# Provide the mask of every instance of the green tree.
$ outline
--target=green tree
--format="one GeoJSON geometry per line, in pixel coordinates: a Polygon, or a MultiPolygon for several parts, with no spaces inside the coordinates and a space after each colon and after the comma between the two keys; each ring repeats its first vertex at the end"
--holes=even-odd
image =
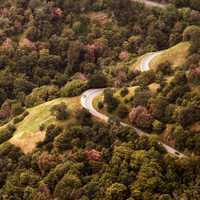
{"type": "Polygon", "coordinates": [[[105,89],[104,92],[104,103],[105,103],[107,107],[107,111],[110,112],[114,111],[118,106],[119,102],[113,95],[113,93],[112,89],[105,89]]]}
{"type": "Polygon", "coordinates": [[[63,101],[62,103],[55,105],[51,108],[51,113],[55,116],[57,120],[66,120],[69,115],[69,110],[68,112],[67,107],[65,103],[63,101]]]}
{"type": "Polygon", "coordinates": [[[124,200],[127,196],[127,187],[124,185],[120,183],[114,183],[107,189],[106,194],[106,200],[124,200]]]}
{"type": "Polygon", "coordinates": [[[77,175],[66,173],[63,178],[59,181],[55,188],[54,195],[59,199],[57,200],[69,199],[67,200],[72,200],[80,198],[80,194],[79,196],[78,190],[82,185],[81,181],[77,175]]]}

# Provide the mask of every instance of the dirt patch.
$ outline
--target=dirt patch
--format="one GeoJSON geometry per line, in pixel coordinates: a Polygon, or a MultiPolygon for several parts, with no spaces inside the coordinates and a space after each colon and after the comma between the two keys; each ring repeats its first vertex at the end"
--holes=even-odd
{"type": "Polygon", "coordinates": [[[153,83],[148,86],[148,87],[152,93],[156,94],[159,90],[160,88],[160,84],[154,83],[153,83]]]}
{"type": "Polygon", "coordinates": [[[20,137],[15,137],[11,138],[10,143],[11,143],[21,148],[21,149],[25,154],[30,153],[34,150],[38,142],[40,142],[44,140],[45,136],[45,132],[37,131],[39,132],[27,134],[24,134],[22,138],[20,137]]]}
{"type": "Polygon", "coordinates": [[[200,133],[200,122],[198,122],[194,123],[191,127],[190,130],[195,133],[200,133]]]}
{"type": "Polygon", "coordinates": [[[88,15],[91,21],[97,22],[101,24],[102,25],[104,25],[109,22],[109,18],[107,14],[103,12],[92,12],[88,13],[88,15]]]}

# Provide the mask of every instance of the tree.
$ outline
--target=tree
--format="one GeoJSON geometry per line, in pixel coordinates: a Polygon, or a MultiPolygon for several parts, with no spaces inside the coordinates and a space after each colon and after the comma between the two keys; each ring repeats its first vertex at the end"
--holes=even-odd
{"type": "Polygon", "coordinates": [[[51,113],[55,116],[57,120],[63,120],[67,119],[67,118],[69,115],[69,110],[68,112],[67,107],[65,103],[63,101],[62,103],[55,105],[51,108],[51,113]]]}
{"type": "Polygon", "coordinates": [[[134,107],[129,114],[129,119],[131,123],[139,127],[139,128],[150,129],[152,126],[153,121],[152,117],[148,112],[146,108],[141,106],[136,106],[138,107],[134,107]]]}
{"type": "Polygon", "coordinates": [[[112,89],[105,89],[104,92],[104,103],[105,103],[107,107],[107,111],[110,112],[114,111],[117,107],[119,103],[117,99],[117,97],[116,99],[113,95],[113,93],[112,89]]]}
{"type": "MultiPolygon", "coordinates": [[[[195,25],[191,26],[190,26],[185,29],[183,33],[183,40],[188,41],[192,42],[191,43],[190,49],[190,53],[194,53],[199,51],[200,46],[200,42],[198,38],[200,37],[200,28],[197,26],[193,26],[195,25]]],[[[198,3],[199,3],[199,8],[200,6],[200,2],[197,0],[198,3]]],[[[190,0],[192,1],[194,1],[192,0],[190,0]]],[[[195,2],[196,0],[194,0],[195,2]]]]}
{"type": "Polygon", "coordinates": [[[98,151],[94,149],[90,149],[92,150],[85,150],[85,152],[84,152],[87,159],[90,160],[99,161],[101,158],[101,152],[98,151]]]}
{"type": "Polygon", "coordinates": [[[180,111],[178,113],[177,119],[180,124],[184,127],[185,127],[199,120],[200,120],[200,108],[195,106],[188,106],[188,107],[180,109],[180,111]]]}
{"type": "Polygon", "coordinates": [[[200,2],[197,0],[190,0],[190,5],[192,9],[199,10],[200,12],[200,2]]]}
{"type": "Polygon", "coordinates": [[[91,88],[103,88],[107,86],[107,83],[108,81],[105,75],[101,73],[95,73],[95,74],[91,76],[88,82],[88,87],[91,88]]]}
{"type": "Polygon", "coordinates": [[[22,114],[24,112],[24,108],[22,107],[21,103],[14,103],[16,104],[12,104],[12,109],[11,107],[12,111],[12,115],[15,116],[22,114]]]}
{"type": "Polygon", "coordinates": [[[76,96],[80,94],[86,87],[86,82],[81,80],[75,79],[74,80],[67,82],[65,86],[62,88],[61,89],[60,94],[61,92],[61,96],[66,97],[76,96]]]}
{"type": "Polygon", "coordinates": [[[163,121],[165,116],[165,111],[168,104],[168,102],[166,98],[162,96],[158,96],[158,97],[150,99],[149,102],[150,112],[155,119],[163,121]]]}
{"type": "Polygon", "coordinates": [[[164,75],[170,75],[171,71],[172,73],[171,65],[168,61],[163,63],[162,63],[158,65],[157,70],[157,71],[161,71],[164,75]]]}
{"type": "Polygon", "coordinates": [[[117,112],[118,117],[122,119],[126,117],[127,116],[129,111],[128,110],[127,106],[126,106],[122,104],[121,103],[118,107],[117,112]]]}
{"type": "Polygon", "coordinates": [[[106,200],[122,200],[126,199],[127,195],[127,187],[124,185],[120,183],[114,183],[107,189],[106,194],[106,200]]]}
{"type": "Polygon", "coordinates": [[[145,89],[138,88],[135,92],[132,103],[132,105],[136,107],[137,106],[146,106],[150,97],[151,97],[151,95],[150,91],[149,91],[145,89]]]}
{"type": "Polygon", "coordinates": [[[152,123],[153,127],[153,130],[157,132],[157,133],[161,133],[163,131],[164,127],[163,123],[157,120],[154,120],[153,125],[152,123]]]}
{"type": "Polygon", "coordinates": [[[183,40],[186,41],[190,41],[195,38],[196,38],[196,35],[197,37],[200,31],[200,28],[197,26],[194,25],[190,26],[186,27],[186,28],[183,33],[183,40]]]}
{"type": "Polygon", "coordinates": [[[83,109],[77,111],[76,116],[76,120],[77,118],[78,122],[80,122],[81,125],[91,125],[92,123],[92,118],[91,114],[87,110],[83,108],[83,109]]]}
{"type": "Polygon", "coordinates": [[[72,174],[66,173],[63,178],[59,181],[55,188],[54,195],[59,199],[57,200],[67,199],[69,200],[80,199],[80,193],[78,191],[79,189],[82,185],[81,181],[77,175],[76,174],[72,174]]]}
{"type": "Polygon", "coordinates": [[[79,71],[80,64],[83,58],[83,53],[84,53],[82,48],[82,44],[78,41],[74,41],[76,42],[71,42],[67,53],[68,61],[68,65],[69,71],[75,72],[79,71]]]}
{"type": "Polygon", "coordinates": [[[199,85],[200,83],[200,67],[197,68],[193,69],[192,68],[189,72],[188,77],[189,81],[196,85],[199,85]]]}
{"type": "Polygon", "coordinates": [[[61,161],[61,157],[57,155],[53,155],[48,153],[49,152],[44,152],[39,156],[38,161],[37,163],[41,173],[42,173],[42,175],[46,174],[50,169],[54,167],[61,161]]]}

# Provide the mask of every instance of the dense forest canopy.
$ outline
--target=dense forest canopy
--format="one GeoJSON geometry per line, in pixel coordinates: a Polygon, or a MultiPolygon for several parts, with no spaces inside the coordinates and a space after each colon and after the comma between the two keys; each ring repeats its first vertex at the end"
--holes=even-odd
{"type": "MultiPolygon", "coordinates": [[[[49,200],[53,199],[62,200],[163,200],[179,199],[184,200],[200,200],[200,122],[200,1],[196,0],[155,1],[169,5],[164,8],[152,7],[130,0],[54,0],[50,1],[42,0],[0,0],[0,122],[2,126],[0,130],[0,200],[49,200]],[[37,105],[50,105],[51,101],[59,99],[59,103],[54,105],[48,110],[57,123],[50,124],[46,127],[39,121],[39,133],[44,133],[44,137],[31,152],[25,153],[22,148],[9,142],[23,121],[37,105]],[[106,124],[93,118],[89,112],[76,103],[74,112],[62,100],[68,98],[79,96],[84,91],[92,88],[105,88],[103,101],[98,102],[98,109],[110,115],[110,122],[106,124]],[[164,60],[154,69],[144,72],[132,67],[144,54],[172,48],[178,44],[188,45],[187,54],[182,63],[174,67],[173,62],[183,54],[184,48],[169,61],[164,60]],[[180,159],[167,153],[163,146],[158,143],[158,138],[187,155],[180,159]],[[119,120],[124,120],[148,133],[150,137],[139,137],[133,128],[120,126],[119,120]],[[136,87],[134,95],[129,98],[131,87],[136,87]]],[[[33,126],[32,121],[28,125],[25,120],[25,126],[33,126]]]]}

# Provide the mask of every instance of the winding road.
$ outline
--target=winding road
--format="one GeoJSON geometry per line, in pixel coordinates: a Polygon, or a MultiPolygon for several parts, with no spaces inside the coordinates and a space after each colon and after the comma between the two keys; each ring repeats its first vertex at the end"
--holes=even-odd
{"type": "Polygon", "coordinates": [[[167,4],[162,4],[160,3],[147,0],[133,0],[131,1],[142,3],[146,5],[146,6],[153,7],[166,8],[167,4]]]}
{"type": "MultiPolygon", "coordinates": [[[[101,95],[104,90],[104,88],[100,89],[91,89],[84,92],[81,96],[81,105],[86,109],[94,116],[108,123],[109,117],[97,111],[93,106],[93,101],[97,96],[101,95]]],[[[157,52],[153,53],[150,53],[145,55],[140,64],[140,70],[143,71],[148,71],[149,69],[149,65],[152,59],[159,55],[162,52],[157,52]]],[[[175,149],[167,145],[160,141],[157,142],[162,145],[166,150],[169,153],[177,157],[182,158],[186,156],[175,149]]],[[[121,122],[119,123],[123,126],[125,126],[132,127],[136,132],[139,136],[145,136],[149,137],[150,135],[139,129],[133,126],[131,126],[128,124],[121,122]]]]}

